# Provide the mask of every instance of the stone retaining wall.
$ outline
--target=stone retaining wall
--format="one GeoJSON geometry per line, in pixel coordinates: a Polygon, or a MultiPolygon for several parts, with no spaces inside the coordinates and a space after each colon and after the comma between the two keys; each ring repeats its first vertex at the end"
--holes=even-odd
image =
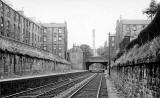
{"type": "Polygon", "coordinates": [[[18,76],[29,75],[43,73],[48,73],[56,71],[58,71],[71,70],[71,66],[64,64],[60,62],[50,60],[39,58],[29,56],[25,55],[17,54],[6,51],[4,51],[0,50],[0,79],[6,78],[10,76],[11,76],[11,77],[15,75],[18,76]]]}
{"type": "Polygon", "coordinates": [[[159,94],[160,88],[160,67],[159,65],[160,63],[150,63],[148,64],[141,64],[126,66],[115,66],[111,68],[111,76],[112,80],[114,80],[115,85],[120,89],[121,89],[125,96],[125,97],[130,98],[128,97],[135,98],[160,98],[160,92],[159,94]]]}

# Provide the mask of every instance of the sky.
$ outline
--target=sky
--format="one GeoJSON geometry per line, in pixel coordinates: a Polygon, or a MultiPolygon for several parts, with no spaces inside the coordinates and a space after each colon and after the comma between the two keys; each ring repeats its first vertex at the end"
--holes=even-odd
{"type": "MultiPolygon", "coordinates": [[[[87,44],[91,46],[92,48],[92,30],[95,29],[95,36],[96,34],[95,40],[96,48],[97,48],[104,45],[104,43],[108,38],[108,32],[111,32],[111,34],[115,34],[116,22],[120,17],[123,19],[147,19],[146,15],[142,14],[142,11],[149,6],[150,0],[4,0],[6,1],[13,5],[13,7],[17,10],[24,10],[24,12],[25,16],[30,17],[35,17],[37,21],[39,21],[43,23],[62,23],[65,21],[67,22],[68,34],[68,48],[72,48],[74,42],[76,45],[87,44]]],[[[159,3],[160,0],[158,0],[159,3]]]]}

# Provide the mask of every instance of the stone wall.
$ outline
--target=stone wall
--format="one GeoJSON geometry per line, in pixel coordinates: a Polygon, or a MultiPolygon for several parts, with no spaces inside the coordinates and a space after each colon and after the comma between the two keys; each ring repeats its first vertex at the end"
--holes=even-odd
{"type": "Polygon", "coordinates": [[[121,90],[123,92],[124,96],[124,97],[131,98],[160,98],[160,92],[159,94],[160,88],[160,65],[159,67],[160,62],[156,62],[158,63],[139,64],[135,65],[123,66],[115,66],[111,68],[111,78],[114,82],[117,88],[121,90]]]}
{"type": "Polygon", "coordinates": [[[21,76],[26,75],[30,75],[44,73],[50,73],[56,71],[58,71],[71,70],[71,66],[64,64],[60,62],[45,59],[35,58],[37,57],[32,57],[25,55],[27,56],[23,55],[17,54],[10,53],[12,52],[4,51],[0,50],[0,79],[2,79],[8,76],[16,75],[21,76]]]}
{"type": "Polygon", "coordinates": [[[27,73],[28,75],[31,72],[38,72],[51,71],[53,70],[47,70],[50,69],[54,69],[51,67],[54,67],[54,62],[52,61],[47,60],[49,61],[47,61],[43,59],[40,59],[27,56],[16,54],[11,53],[7,51],[0,51],[0,76],[13,75],[22,75],[27,73]],[[49,65],[49,63],[52,63],[52,66],[49,65]]]}

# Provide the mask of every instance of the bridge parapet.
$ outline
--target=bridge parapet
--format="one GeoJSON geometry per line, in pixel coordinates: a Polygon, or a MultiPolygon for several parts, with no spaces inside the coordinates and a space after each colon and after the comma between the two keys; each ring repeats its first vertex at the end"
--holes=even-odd
{"type": "MultiPolygon", "coordinates": [[[[108,60],[106,58],[102,57],[91,57],[87,60],[86,61],[86,69],[89,69],[89,66],[93,64],[94,63],[99,63],[105,66],[109,65],[108,64],[108,60]]],[[[106,66],[106,68],[107,68],[107,67],[106,66]]]]}
{"type": "Polygon", "coordinates": [[[91,57],[86,61],[89,62],[108,62],[108,60],[106,58],[102,57],[91,57]]]}

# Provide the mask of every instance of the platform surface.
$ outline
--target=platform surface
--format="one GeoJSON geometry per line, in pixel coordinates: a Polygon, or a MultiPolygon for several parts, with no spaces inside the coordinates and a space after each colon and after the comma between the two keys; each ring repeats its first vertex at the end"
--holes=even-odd
{"type": "Polygon", "coordinates": [[[106,81],[108,94],[108,98],[120,98],[122,97],[118,96],[118,92],[113,82],[112,84],[112,81],[110,81],[107,69],[105,72],[106,81]]]}
{"type": "Polygon", "coordinates": [[[61,72],[56,72],[44,74],[35,75],[29,76],[24,76],[12,78],[8,78],[0,79],[0,82],[10,81],[15,80],[26,79],[35,78],[49,76],[55,76],[53,75],[57,76],[55,75],[60,75],[72,73],[83,72],[87,71],[85,70],[69,70],[71,71],[61,72]]]}

